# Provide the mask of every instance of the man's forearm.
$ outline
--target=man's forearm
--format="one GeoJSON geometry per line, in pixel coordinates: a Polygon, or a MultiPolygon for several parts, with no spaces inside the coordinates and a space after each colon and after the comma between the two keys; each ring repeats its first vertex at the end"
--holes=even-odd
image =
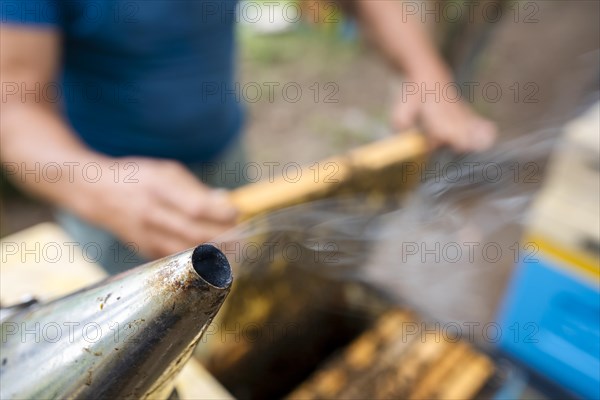
{"type": "Polygon", "coordinates": [[[451,81],[452,77],[451,73],[435,47],[423,23],[414,15],[403,15],[401,1],[379,0],[357,0],[357,10],[359,19],[368,36],[395,68],[403,72],[412,79],[426,82],[438,80],[451,81]]]}
{"type": "Polygon", "coordinates": [[[435,101],[426,100],[424,96],[414,92],[410,95],[402,88],[402,99],[396,103],[391,116],[395,129],[402,131],[417,125],[431,138],[434,145],[449,145],[457,151],[461,152],[487,149],[493,144],[497,129],[493,123],[480,116],[462,101],[456,101],[460,96],[454,85],[449,85],[454,80],[451,71],[439,54],[423,24],[415,13],[410,12],[404,13],[403,2],[394,0],[354,0],[359,18],[366,32],[372,41],[392,64],[397,69],[406,75],[406,80],[429,90],[443,86],[449,88],[450,92],[445,92],[445,96],[437,97],[435,101]]]}
{"type": "Polygon", "coordinates": [[[0,80],[3,94],[0,105],[1,116],[0,121],[0,160],[3,164],[6,176],[25,190],[55,204],[68,208],[81,214],[85,212],[87,194],[82,192],[94,189],[99,185],[88,185],[83,174],[72,174],[73,168],[77,163],[81,166],[91,162],[103,163],[103,157],[92,151],[80,141],[58,109],[57,104],[45,101],[39,89],[54,82],[60,68],[61,33],[53,29],[32,29],[27,26],[0,23],[0,80]],[[39,91],[32,96],[32,89],[39,91]]]}
{"type": "Polygon", "coordinates": [[[82,215],[87,212],[81,191],[89,190],[93,188],[82,172],[82,168],[94,162],[102,168],[107,162],[106,158],[88,149],[75,135],[59,113],[43,104],[17,101],[3,101],[0,128],[1,143],[0,158],[4,166],[6,176],[26,191],[60,206],[69,208],[82,215]]]}

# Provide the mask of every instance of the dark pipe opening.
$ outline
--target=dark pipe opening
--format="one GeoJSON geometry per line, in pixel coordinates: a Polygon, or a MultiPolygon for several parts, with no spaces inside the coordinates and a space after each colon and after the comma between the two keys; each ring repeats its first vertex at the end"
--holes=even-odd
{"type": "Polygon", "coordinates": [[[232,275],[229,263],[225,256],[222,252],[212,245],[204,244],[195,248],[192,255],[192,264],[194,269],[202,279],[203,279],[211,285],[221,289],[229,286],[232,281],[232,275]]]}

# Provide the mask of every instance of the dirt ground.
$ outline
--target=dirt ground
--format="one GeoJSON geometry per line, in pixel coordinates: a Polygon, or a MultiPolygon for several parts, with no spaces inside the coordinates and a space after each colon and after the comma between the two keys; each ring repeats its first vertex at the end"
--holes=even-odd
{"type": "MultiPolygon", "coordinates": [[[[240,84],[252,101],[256,98],[252,88],[263,88],[257,102],[247,102],[248,118],[246,140],[249,159],[258,162],[288,162],[307,163],[392,133],[388,123],[389,109],[400,80],[384,63],[378,55],[359,40],[346,40],[332,33],[308,28],[277,35],[253,35],[240,27],[240,84]],[[268,93],[268,82],[279,82],[271,99],[268,93]],[[285,85],[291,86],[286,97],[282,90],[285,85]],[[294,87],[302,90],[300,97],[294,94],[294,87]]],[[[576,112],[598,92],[599,48],[599,3],[595,1],[537,1],[532,9],[530,2],[521,2],[516,8],[521,12],[507,10],[498,22],[484,21],[468,25],[461,35],[453,38],[453,62],[463,81],[477,82],[481,88],[491,83],[503,90],[499,100],[476,89],[474,101],[477,109],[497,121],[505,138],[530,132],[541,126],[554,125],[576,112]]],[[[49,207],[14,193],[3,181],[0,234],[4,235],[52,218],[49,207]]]]}

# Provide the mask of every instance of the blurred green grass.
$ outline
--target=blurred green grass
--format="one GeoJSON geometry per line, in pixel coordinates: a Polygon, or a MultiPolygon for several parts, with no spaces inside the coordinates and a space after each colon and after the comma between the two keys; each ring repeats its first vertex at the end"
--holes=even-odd
{"type": "Polygon", "coordinates": [[[335,63],[344,62],[349,62],[360,53],[359,48],[356,41],[346,40],[334,30],[300,24],[295,29],[275,34],[262,34],[255,32],[250,26],[238,25],[238,31],[239,45],[244,62],[253,63],[261,67],[271,67],[294,63],[301,59],[304,66],[312,61],[316,61],[321,66],[324,58],[335,59],[335,63]]]}

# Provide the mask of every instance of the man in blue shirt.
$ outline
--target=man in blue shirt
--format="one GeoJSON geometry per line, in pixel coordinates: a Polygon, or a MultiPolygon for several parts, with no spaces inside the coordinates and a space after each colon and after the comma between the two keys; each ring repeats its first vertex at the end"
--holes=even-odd
{"type": "MultiPolygon", "coordinates": [[[[225,192],[201,183],[187,167],[192,164],[222,159],[234,148],[243,124],[243,112],[235,96],[226,96],[207,90],[209,84],[234,90],[234,27],[236,0],[85,0],[71,1],[49,0],[1,0],[0,57],[2,88],[1,146],[0,153],[3,162],[18,166],[17,182],[25,189],[49,201],[87,223],[87,230],[102,232],[107,243],[116,236],[122,242],[133,242],[144,257],[151,258],[167,255],[212,238],[232,226],[236,213],[225,192]]],[[[428,39],[418,19],[404,17],[396,1],[355,0],[357,13],[367,32],[393,65],[404,70],[412,81],[426,83],[451,82],[451,75],[428,39]]],[[[403,129],[419,121],[435,140],[463,151],[487,147],[492,142],[494,126],[476,115],[465,104],[443,101],[439,103],[406,102],[395,114],[398,127],[403,129]]]]}

